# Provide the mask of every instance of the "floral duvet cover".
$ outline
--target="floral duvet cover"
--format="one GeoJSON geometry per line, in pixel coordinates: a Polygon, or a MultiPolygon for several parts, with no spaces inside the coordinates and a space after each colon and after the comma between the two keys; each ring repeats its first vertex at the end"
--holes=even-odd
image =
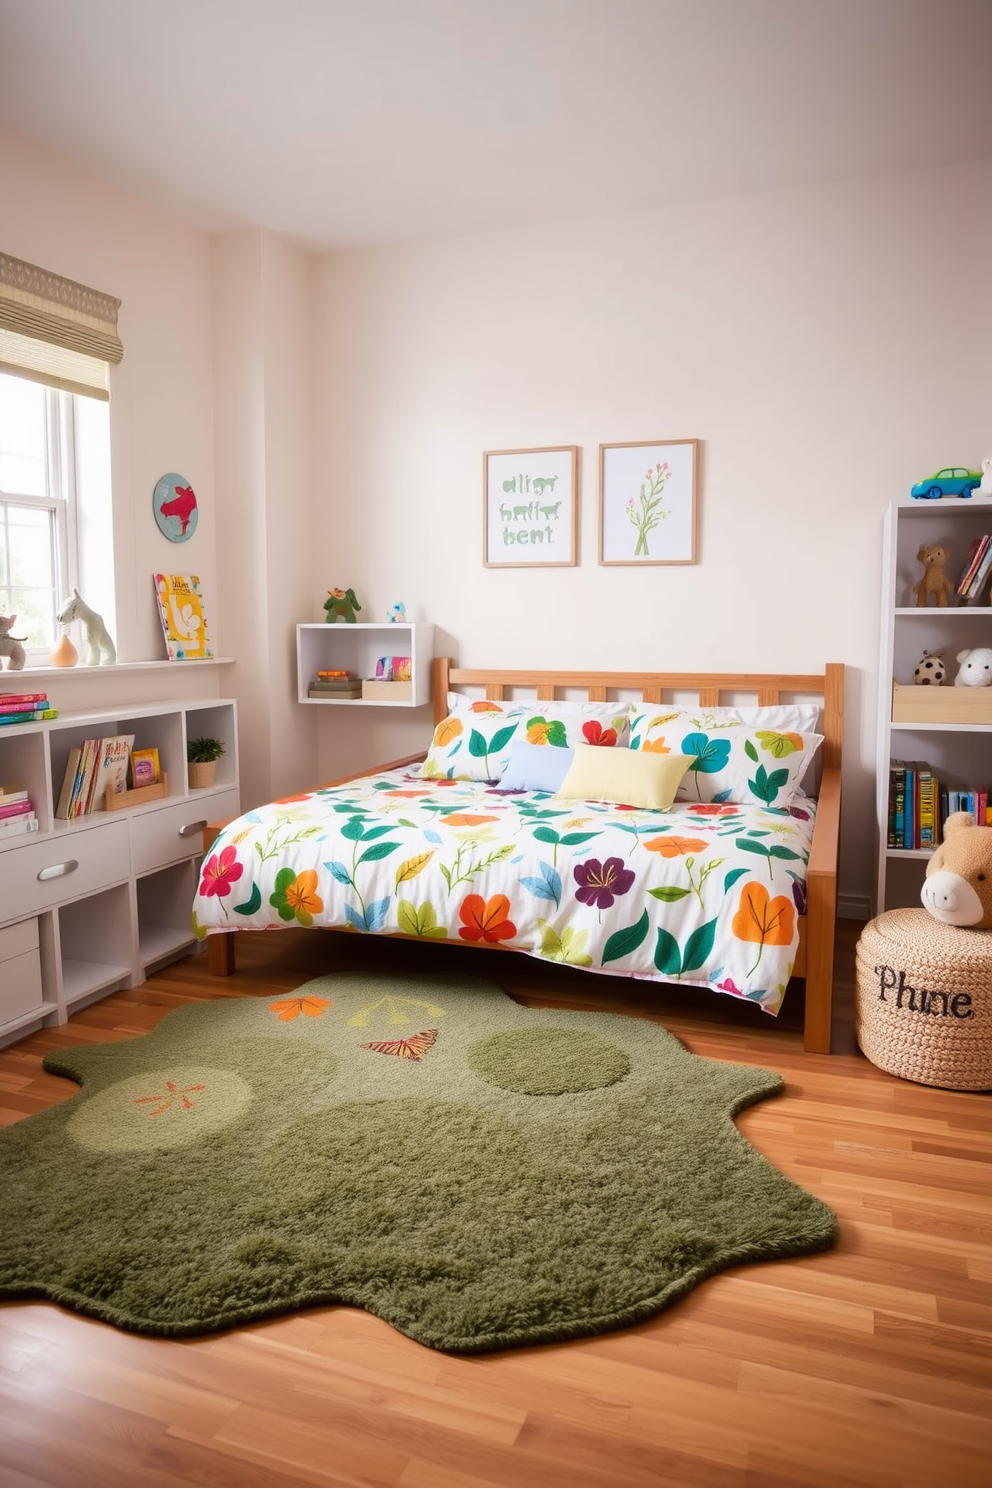
{"type": "Polygon", "coordinates": [[[691,985],[751,1000],[773,1015],[780,1008],[798,944],[797,915],[805,910],[805,875],[816,805],[805,797],[783,809],[750,804],[686,803],[658,812],[594,802],[568,802],[540,792],[508,792],[470,781],[425,780],[398,769],[253,809],[226,827],[203,862],[192,914],[196,935],[285,926],[319,926],[499,946],[590,970],[691,985]]]}

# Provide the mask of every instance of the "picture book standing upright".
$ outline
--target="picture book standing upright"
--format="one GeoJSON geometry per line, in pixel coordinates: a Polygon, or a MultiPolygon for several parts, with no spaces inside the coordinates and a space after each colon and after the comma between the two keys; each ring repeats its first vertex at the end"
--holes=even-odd
{"type": "Polygon", "coordinates": [[[153,577],[158,608],[169,659],[174,660],[210,659],[213,655],[202,598],[199,577],[157,573],[153,577]]]}

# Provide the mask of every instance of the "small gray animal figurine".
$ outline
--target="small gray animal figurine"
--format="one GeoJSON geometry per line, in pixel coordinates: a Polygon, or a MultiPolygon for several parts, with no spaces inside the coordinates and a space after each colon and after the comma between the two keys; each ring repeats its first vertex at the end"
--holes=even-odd
{"type": "Polygon", "coordinates": [[[0,615],[0,657],[8,657],[7,669],[12,671],[23,669],[26,659],[26,653],[22,643],[27,637],[19,638],[9,634],[17,619],[17,615],[5,616],[0,615]]]}

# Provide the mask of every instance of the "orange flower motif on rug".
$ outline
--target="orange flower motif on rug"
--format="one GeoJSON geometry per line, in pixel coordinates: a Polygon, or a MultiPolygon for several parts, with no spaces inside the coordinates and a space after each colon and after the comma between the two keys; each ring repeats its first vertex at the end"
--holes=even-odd
{"type": "Polygon", "coordinates": [[[268,1005],[269,1010],[275,1013],[280,1021],[291,1021],[301,1015],[308,1017],[318,1017],[334,1005],[331,1000],[310,996],[282,999],[268,1005]]]}

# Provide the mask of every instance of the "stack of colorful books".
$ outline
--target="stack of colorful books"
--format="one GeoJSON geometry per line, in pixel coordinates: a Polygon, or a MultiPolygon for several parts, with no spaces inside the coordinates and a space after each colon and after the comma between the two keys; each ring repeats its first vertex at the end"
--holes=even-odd
{"type": "Polygon", "coordinates": [[[349,699],[360,698],[362,694],[362,680],[346,670],[329,670],[318,670],[309,688],[309,697],[327,700],[345,698],[349,699]]]}
{"type": "Polygon", "coordinates": [[[57,710],[51,707],[46,693],[0,693],[0,726],[57,718],[57,710]]]}
{"type": "Polygon", "coordinates": [[[6,842],[10,837],[38,831],[40,826],[27,790],[9,789],[0,789],[0,844],[6,842]]]}

